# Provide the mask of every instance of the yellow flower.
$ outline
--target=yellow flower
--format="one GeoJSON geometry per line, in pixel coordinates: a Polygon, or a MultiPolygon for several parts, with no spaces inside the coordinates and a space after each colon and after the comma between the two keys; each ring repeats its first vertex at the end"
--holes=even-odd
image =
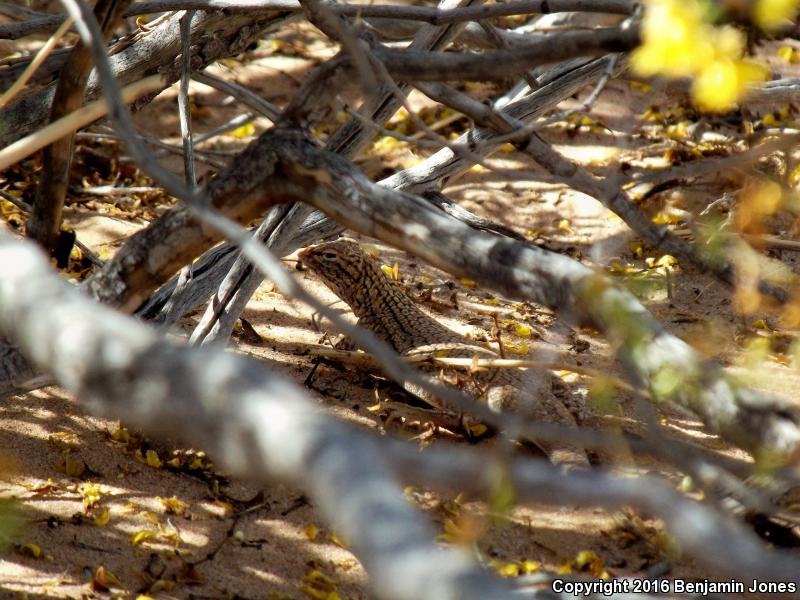
{"type": "Polygon", "coordinates": [[[701,9],[696,1],[681,2],[674,0],[653,0],[648,2],[642,25],[642,34],[643,44],[632,53],[631,62],[634,72],[644,76],[663,74],[670,77],[690,76],[694,71],[696,63],[714,49],[709,43],[707,33],[708,26],[703,22],[701,9]]]}
{"type": "Polygon", "coordinates": [[[775,29],[795,18],[800,2],[797,0],[758,0],[755,4],[753,12],[753,19],[758,26],[765,30],[770,30],[775,29]]]}
{"type": "Polygon", "coordinates": [[[695,102],[700,109],[711,112],[725,112],[734,109],[738,101],[754,83],[764,81],[767,77],[766,69],[754,61],[744,60],[721,59],[713,62],[700,72],[693,82],[692,91],[692,96],[695,102]]]}
{"type": "MultiPolygon", "coordinates": [[[[696,105],[703,110],[714,112],[723,112],[733,109],[752,84],[766,80],[767,70],[755,61],[742,58],[745,52],[745,39],[742,32],[731,26],[715,27],[705,21],[701,4],[696,0],[650,0],[647,5],[642,27],[643,44],[632,53],[631,62],[634,71],[643,76],[662,75],[668,77],[694,77],[692,95],[696,105]]],[[[795,5],[799,0],[792,0],[795,5]]]]}

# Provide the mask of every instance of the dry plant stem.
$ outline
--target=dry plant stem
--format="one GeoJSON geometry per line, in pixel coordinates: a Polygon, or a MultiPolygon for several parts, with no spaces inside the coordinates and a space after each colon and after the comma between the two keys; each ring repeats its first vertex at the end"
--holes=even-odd
{"type": "Polygon", "coordinates": [[[194,148],[190,106],[189,105],[189,88],[191,71],[190,50],[190,39],[191,23],[195,11],[189,10],[182,17],[180,23],[181,47],[181,74],[178,98],[179,118],[183,148],[184,174],[186,185],[191,189],[195,189],[197,181],[194,158],[194,148]]]}
{"type": "MultiPolygon", "coordinates": [[[[209,333],[216,323],[222,313],[230,304],[234,296],[240,289],[245,280],[250,277],[253,268],[250,262],[239,256],[234,263],[228,275],[210,301],[208,308],[194,329],[189,339],[189,343],[208,345],[217,339],[213,337],[209,337],[209,333]]],[[[279,224],[285,222],[284,219],[291,208],[283,205],[272,208],[255,232],[253,237],[270,248],[269,241],[279,224]]],[[[227,342],[227,338],[218,341],[227,342]]]]}
{"type": "MultiPolygon", "coordinates": [[[[65,202],[72,156],[74,134],[70,134],[55,141],[44,149],[42,156],[42,169],[31,216],[27,223],[27,235],[51,252],[55,251],[58,243],[62,220],[63,206],[65,202]]],[[[54,122],[78,109],[83,102],[84,91],[92,65],[92,61],[89,49],[80,41],[73,49],[60,73],[50,113],[50,121],[54,122]]],[[[94,10],[96,18],[100,22],[103,39],[109,36],[121,19],[122,12],[131,0],[98,0],[94,10]]]]}
{"type": "Polygon", "coordinates": [[[522,501],[614,508],[630,504],[662,518],[683,550],[707,567],[727,577],[740,578],[742,573],[763,580],[797,580],[798,560],[778,550],[766,551],[753,534],[729,518],[683,496],[655,478],[620,479],[602,471],[562,473],[542,461],[515,459],[505,465],[474,448],[431,447],[422,452],[406,443],[371,437],[322,413],[300,388],[269,371],[264,365],[241,356],[214,350],[185,348],[167,342],[149,328],[86,299],[53,273],[43,256],[30,245],[0,233],[0,332],[19,342],[24,352],[39,369],[54,373],[60,385],[79,398],[93,413],[122,419],[153,434],[164,434],[204,446],[229,473],[264,482],[280,479],[307,491],[328,521],[343,535],[368,571],[376,597],[397,599],[515,598],[507,588],[484,570],[477,570],[460,554],[432,546],[433,533],[407,502],[394,480],[483,497],[496,493],[498,481],[509,481],[522,501]]]}
{"type": "MultiPolygon", "coordinates": [[[[610,377],[607,372],[571,364],[546,362],[517,359],[495,358],[465,358],[436,356],[434,352],[427,355],[418,353],[412,356],[403,357],[407,362],[412,363],[430,362],[447,366],[514,369],[522,368],[543,369],[554,371],[565,371],[591,377],[610,377]]],[[[309,354],[379,370],[380,366],[370,355],[363,352],[346,351],[322,346],[309,349],[309,354]]],[[[614,385],[627,391],[635,391],[634,387],[620,378],[611,378],[614,385]]]]}
{"type": "MultiPolygon", "coordinates": [[[[26,137],[19,140],[0,150],[0,172],[29,156],[47,145],[103,117],[108,113],[109,106],[105,98],[90,103],[70,114],[26,137]]],[[[130,103],[157,90],[163,89],[164,85],[160,76],[152,76],[128,86],[122,90],[122,98],[125,103],[130,103]]]]}
{"type": "Polygon", "coordinates": [[[533,67],[576,56],[594,56],[631,50],[639,43],[639,33],[636,27],[602,29],[542,35],[539,40],[504,50],[488,51],[480,54],[444,53],[418,51],[411,49],[389,49],[377,47],[372,50],[393,77],[409,80],[425,81],[486,80],[506,79],[523,73],[533,67]]]}
{"type": "MultiPolygon", "coordinates": [[[[333,134],[326,145],[327,149],[346,157],[353,157],[364,148],[373,135],[372,131],[362,123],[353,119],[346,123],[333,134]]],[[[392,90],[387,85],[382,85],[363,102],[357,112],[372,122],[383,123],[391,117],[401,105],[392,90]]],[[[446,25],[437,27],[425,25],[418,31],[409,47],[411,49],[437,51],[443,50],[455,39],[464,27],[459,25],[446,25]]],[[[437,8],[442,10],[455,9],[474,3],[479,6],[483,3],[475,0],[442,0],[437,8]]],[[[400,83],[400,90],[406,90],[405,83],[400,83]]]]}
{"type": "MultiPolygon", "coordinates": [[[[508,41],[502,34],[500,29],[496,27],[488,20],[481,20],[477,23],[485,33],[492,48],[497,49],[508,49],[511,45],[508,41]]],[[[536,89],[536,77],[534,71],[530,70],[522,73],[522,78],[528,85],[531,90],[536,89]]]]}
{"type": "MultiPolygon", "coordinates": [[[[449,9],[421,6],[342,4],[332,5],[330,10],[342,16],[365,18],[401,19],[425,22],[437,26],[460,22],[521,14],[529,14],[570,11],[628,14],[633,10],[634,3],[628,0],[606,0],[599,2],[584,0],[520,0],[497,4],[449,9]]],[[[54,30],[63,20],[63,15],[28,15],[26,22],[0,25],[0,39],[17,39],[31,34],[54,30]]],[[[302,11],[301,4],[294,0],[214,0],[213,8],[231,13],[250,12],[257,10],[270,9],[296,13],[302,11]]],[[[208,0],[156,0],[135,3],[124,13],[126,17],[152,13],[183,10],[209,10],[208,0]]]]}
{"type": "Polygon", "coordinates": [[[751,165],[759,159],[779,151],[790,149],[800,143],[800,134],[785,134],[745,150],[720,158],[710,158],[687,164],[674,166],[669,169],[660,169],[638,174],[628,180],[640,185],[647,182],[657,184],[665,181],[689,179],[730,169],[743,169],[751,165]]]}
{"type": "MultiPolygon", "coordinates": [[[[193,266],[193,276],[179,302],[173,303],[175,307],[171,317],[167,317],[163,307],[166,301],[174,297],[175,277],[159,289],[137,312],[140,317],[169,326],[187,312],[208,301],[210,296],[215,294],[219,297],[226,295],[227,284],[221,284],[230,273],[230,281],[236,281],[239,267],[232,271],[232,266],[238,255],[238,248],[227,242],[206,252],[193,266]]],[[[279,256],[284,256],[299,247],[338,234],[342,227],[318,211],[314,211],[302,221],[299,229],[285,241],[272,243],[268,247],[279,256]]],[[[249,298],[263,279],[259,276],[246,280],[236,292],[249,298]]],[[[214,318],[212,313],[223,308],[214,309],[213,306],[204,313],[202,320],[214,318]]],[[[236,311],[229,308],[223,319],[236,311]]],[[[291,218],[288,223],[294,226],[294,222],[291,218]]],[[[219,321],[220,327],[225,326],[219,321]]]]}
{"type": "Polygon", "coordinates": [[[421,196],[426,200],[447,214],[466,224],[475,229],[494,233],[523,242],[529,241],[524,236],[509,228],[503,225],[487,219],[482,218],[468,211],[452,200],[448,198],[439,192],[432,191],[422,193],[421,196]]]}
{"type": "Polygon", "coordinates": [[[201,73],[197,72],[192,74],[192,79],[199,82],[214,88],[235,98],[251,109],[265,117],[274,123],[280,119],[281,112],[278,107],[267,101],[245,87],[235,83],[226,81],[209,73],[201,73]]]}
{"type": "Polygon", "coordinates": [[[343,50],[356,68],[364,95],[368,95],[377,85],[377,81],[368,57],[369,51],[364,43],[359,40],[357,34],[345,20],[334,13],[326,3],[320,0],[299,0],[306,15],[307,19],[330,38],[340,43],[343,50]]]}
{"type": "Polygon", "coordinates": [[[6,90],[0,97],[0,109],[6,106],[24,87],[39,67],[50,54],[57,44],[73,24],[72,19],[68,18],[61,25],[58,29],[47,41],[37,53],[26,69],[14,83],[11,87],[6,90]]]}

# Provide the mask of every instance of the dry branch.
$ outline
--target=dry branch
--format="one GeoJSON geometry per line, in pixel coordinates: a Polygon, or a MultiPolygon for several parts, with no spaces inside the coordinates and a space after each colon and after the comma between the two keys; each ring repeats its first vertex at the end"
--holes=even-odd
{"type": "MultiPolygon", "coordinates": [[[[52,253],[59,249],[58,261],[61,266],[66,266],[71,247],[59,248],[63,206],[65,202],[72,158],[74,133],[55,141],[44,149],[42,156],[42,170],[32,213],[27,223],[27,235],[52,253]]],[[[73,48],[59,75],[50,111],[50,121],[54,122],[78,109],[83,102],[84,91],[92,65],[91,52],[86,44],[79,42],[73,48]]],[[[96,18],[101,25],[104,43],[118,25],[124,9],[131,0],[99,0],[94,9],[96,18]]],[[[68,4],[74,0],[65,0],[68,4]]]]}
{"type": "Polygon", "coordinates": [[[479,54],[422,52],[410,49],[399,50],[380,48],[373,49],[376,56],[394,77],[422,81],[489,80],[506,79],[522,73],[533,67],[576,56],[594,56],[631,50],[639,43],[638,27],[625,28],[613,28],[540,35],[538,40],[515,46],[511,49],[490,51],[479,54]]]}
{"type": "MultiPolygon", "coordinates": [[[[257,9],[245,14],[228,14],[224,11],[200,12],[193,20],[191,26],[192,52],[191,62],[194,70],[201,70],[216,60],[241,53],[261,36],[282,26],[295,18],[294,13],[263,9],[257,9]]],[[[175,60],[180,53],[180,14],[171,16],[148,32],[138,32],[133,38],[120,41],[131,44],[110,58],[116,79],[123,86],[153,74],[160,74],[163,79],[163,90],[180,78],[180,61],[175,60]]],[[[0,147],[5,146],[42,126],[46,121],[53,96],[55,84],[51,84],[43,90],[32,93],[12,104],[0,113],[0,147]]],[[[101,90],[97,78],[92,75],[87,86],[86,99],[91,100],[97,98],[101,90]]]]}

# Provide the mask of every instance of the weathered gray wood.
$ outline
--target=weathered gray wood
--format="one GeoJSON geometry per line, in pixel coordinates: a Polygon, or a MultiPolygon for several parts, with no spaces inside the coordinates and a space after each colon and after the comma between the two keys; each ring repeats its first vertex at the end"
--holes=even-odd
{"type": "MultiPolygon", "coordinates": [[[[297,18],[296,14],[266,9],[231,15],[222,11],[200,12],[192,22],[191,35],[194,42],[192,60],[193,70],[201,70],[216,60],[241,53],[259,37],[284,25],[297,18]]],[[[148,32],[135,34],[130,40],[131,45],[111,57],[115,76],[121,85],[126,85],[153,74],[162,74],[165,88],[177,81],[180,75],[180,63],[174,59],[180,54],[180,15],[173,15],[148,32]]],[[[46,121],[56,84],[51,84],[44,89],[20,98],[0,113],[0,147],[5,146],[41,127],[46,121]]],[[[87,88],[86,99],[96,99],[101,91],[97,78],[91,75],[87,88]]],[[[148,102],[155,94],[137,104],[142,105],[148,102]]]]}
{"type": "MultiPolygon", "coordinates": [[[[66,196],[72,159],[74,132],[45,147],[42,153],[42,169],[32,212],[26,226],[27,235],[52,253],[58,248],[62,222],[62,211],[66,196]]],[[[92,64],[90,51],[84,43],[78,43],[73,48],[67,61],[61,71],[57,82],[49,119],[52,123],[76,110],[82,105],[85,88],[92,64]]],[[[94,7],[95,15],[102,26],[105,41],[118,26],[122,12],[130,0],[99,0],[94,7]]],[[[60,248],[56,257],[61,266],[66,266],[72,243],[66,248],[60,248]]]]}

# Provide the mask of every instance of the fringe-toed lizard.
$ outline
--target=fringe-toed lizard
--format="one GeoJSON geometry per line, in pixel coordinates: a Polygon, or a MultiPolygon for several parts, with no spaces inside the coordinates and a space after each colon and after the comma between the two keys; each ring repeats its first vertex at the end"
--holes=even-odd
{"type": "MultiPolygon", "coordinates": [[[[500,358],[496,353],[447,328],[420,310],[399,283],[389,278],[382,272],[375,259],[364,252],[356,242],[343,239],[309,247],[298,254],[300,262],[317,276],[335,293],[348,304],[358,319],[358,325],[371,331],[403,356],[428,355],[459,357],[500,358]]],[[[491,409],[511,412],[530,419],[576,427],[575,417],[552,392],[548,381],[543,389],[527,398],[523,386],[526,378],[523,370],[491,369],[476,373],[448,368],[441,378],[445,384],[454,385],[486,402],[491,409]]],[[[585,450],[563,443],[543,442],[538,444],[555,464],[589,466],[585,450]]],[[[442,409],[442,403],[417,387],[406,383],[405,388],[432,406],[442,409]]]]}

